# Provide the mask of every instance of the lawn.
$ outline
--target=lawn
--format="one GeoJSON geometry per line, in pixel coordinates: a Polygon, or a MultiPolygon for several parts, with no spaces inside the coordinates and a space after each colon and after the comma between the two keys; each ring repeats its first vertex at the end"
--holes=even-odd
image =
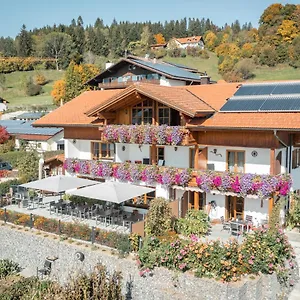
{"type": "Polygon", "coordinates": [[[210,59],[203,59],[198,57],[194,57],[188,56],[184,58],[165,57],[163,60],[167,62],[171,62],[180,64],[195,68],[202,72],[206,71],[209,76],[210,76],[212,81],[213,80],[217,81],[221,79],[222,79],[222,77],[218,72],[218,58],[216,54],[212,52],[209,52],[210,59]]]}
{"type": "Polygon", "coordinates": [[[300,69],[296,69],[290,66],[282,64],[275,67],[265,67],[267,66],[261,67],[257,67],[254,72],[255,76],[252,80],[253,81],[257,81],[278,80],[299,80],[300,78],[300,69]]]}
{"type": "Polygon", "coordinates": [[[0,96],[9,101],[9,108],[36,105],[52,105],[52,98],[50,94],[53,86],[54,81],[62,78],[64,74],[64,71],[48,70],[40,70],[39,73],[44,75],[49,82],[43,86],[43,90],[42,94],[35,96],[26,96],[24,89],[24,82],[30,77],[34,78],[38,71],[19,72],[15,72],[5,75],[5,90],[0,91],[0,96]]]}

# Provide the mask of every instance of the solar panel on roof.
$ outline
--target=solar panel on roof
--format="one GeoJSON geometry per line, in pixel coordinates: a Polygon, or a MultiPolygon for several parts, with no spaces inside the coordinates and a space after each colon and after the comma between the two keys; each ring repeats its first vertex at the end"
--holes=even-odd
{"type": "Polygon", "coordinates": [[[260,109],[262,111],[300,111],[300,98],[277,97],[276,97],[275,99],[269,99],[266,101],[264,103],[260,109]]]}
{"type": "Polygon", "coordinates": [[[174,77],[187,78],[185,79],[194,80],[200,80],[200,78],[199,74],[193,73],[183,69],[175,66],[157,63],[155,63],[148,61],[144,61],[135,59],[132,61],[135,61],[140,64],[157,70],[163,73],[165,73],[174,77]]]}
{"type": "Polygon", "coordinates": [[[255,111],[259,110],[265,101],[264,99],[254,100],[231,100],[231,99],[226,102],[226,103],[221,109],[220,111],[255,111]]]}
{"type": "Polygon", "coordinates": [[[295,82],[291,83],[279,83],[259,84],[243,85],[238,89],[234,95],[235,96],[256,95],[273,95],[294,94],[300,94],[300,82],[295,82]]]}

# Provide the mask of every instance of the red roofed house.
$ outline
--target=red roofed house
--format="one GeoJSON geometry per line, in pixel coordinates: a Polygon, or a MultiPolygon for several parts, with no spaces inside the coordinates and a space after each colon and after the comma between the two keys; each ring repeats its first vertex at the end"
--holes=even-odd
{"type": "MultiPolygon", "coordinates": [[[[137,210],[145,215],[152,197],[163,197],[169,199],[174,213],[178,215],[184,215],[188,208],[200,209],[207,208],[208,203],[212,203],[212,208],[209,212],[211,219],[243,219],[250,216],[256,225],[267,221],[274,203],[280,196],[287,196],[291,189],[300,190],[300,82],[278,82],[274,83],[248,84],[222,83],[211,85],[203,85],[171,87],[142,83],[133,84],[122,90],[106,90],[85,92],[56,110],[35,121],[34,126],[45,127],[64,127],[66,173],[79,176],[109,180],[125,181],[154,187],[156,191],[143,197],[125,203],[124,210],[129,211],[137,210]],[[294,178],[292,187],[288,174],[294,178]]],[[[133,225],[133,231],[143,229],[143,221],[133,225]]]]}
{"type": "Polygon", "coordinates": [[[167,48],[169,48],[171,44],[174,45],[174,43],[176,44],[178,48],[185,49],[188,47],[198,47],[203,50],[204,48],[204,41],[202,36],[190,36],[192,37],[180,38],[175,38],[171,39],[168,43],[167,48]]]}

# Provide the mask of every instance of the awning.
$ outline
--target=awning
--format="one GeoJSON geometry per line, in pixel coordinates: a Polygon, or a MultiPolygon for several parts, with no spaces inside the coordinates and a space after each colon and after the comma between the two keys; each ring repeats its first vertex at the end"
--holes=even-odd
{"type": "Polygon", "coordinates": [[[72,191],[68,194],[79,196],[100,200],[117,203],[119,204],[133,198],[150,192],[155,191],[155,189],[136,185],[128,183],[110,182],[102,183],[72,191]]]}
{"type": "Polygon", "coordinates": [[[24,184],[20,185],[22,187],[41,190],[58,193],[77,188],[87,186],[94,185],[98,183],[97,181],[75,177],[69,176],[60,175],[56,176],[52,176],[39,180],[34,181],[24,184]]]}

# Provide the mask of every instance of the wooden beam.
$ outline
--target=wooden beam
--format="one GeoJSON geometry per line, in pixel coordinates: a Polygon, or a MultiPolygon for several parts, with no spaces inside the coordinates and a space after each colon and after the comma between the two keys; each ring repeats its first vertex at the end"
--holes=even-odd
{"type": "Polygon", "coordinates": [[[268,208],[269,222],[270,220],[271,215],[274,205],[274,199],[272,196],[271,198],[269,198],[268,208]]]}
{"type": "Polygon", "coordinates": [[[115,119],[116,117],[116,113],[114,112],[100,112],[102,113],[98,113],[98,118],[101,119],[115,119]]]}
{"type": "Polygon", "coordinates": [[[276,168],[276,164],[275,166],[276,161],[275,154],[275,150],[274,148],[270,150],[270,175],[273,175],[274,177],[276,170],[275,170],[276,168]]]}
{"type": "Polygon", "coordinates": [[[194,208],[195,210],[199,210],[199,193],[198,192],[194,192],[194,208]]]}
{"type": "Polygon", "coordinates": [[[201,153],[199,150],[198,161],[198,169],[202,170],[206,170],[207,168],[208,149],[206,146],[205,148],[201,150],[201,153]]]}
{"type": "Polygon", "coordinates": [[[197,171],[198,167],[199,152],[199,148],[198,145],[195,145],[195,149],[194,164],[194,169],[196,169],[197,171]]]}
{"type": "Polygon", "coordinates": [[[157,164],[157,148],[155,144],[154,143],[151,147],[151,163],[153,164],[157,164]]]}

